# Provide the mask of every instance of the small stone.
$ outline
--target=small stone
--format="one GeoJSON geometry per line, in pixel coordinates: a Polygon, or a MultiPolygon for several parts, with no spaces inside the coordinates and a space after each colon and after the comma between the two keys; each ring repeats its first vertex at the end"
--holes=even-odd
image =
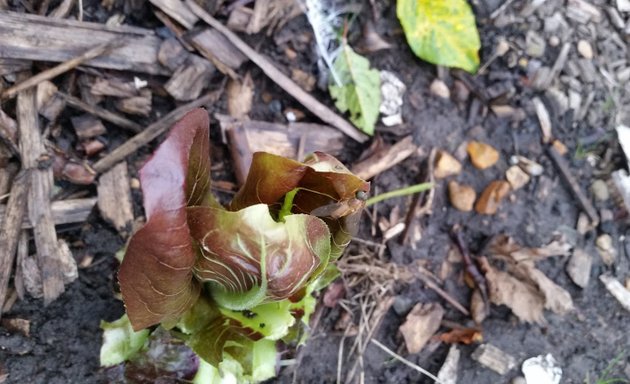
{"type": "Polygon", "coordinates": [[[130,187],[133,189],[139,189],[141,185],[139,179],[132,177],[130,180],[130,187]]]}
{"type": "Polygon", "coordinates": [[[592,263],[592,259],[591,255],[582,249],[576,248],[573,253],[566,266],[566,272],[575,284],[582,288],[586,288],[589,282],[592,263]]]}
{"type": "Polygon", "coordinates": [[[396,295],[394,299],[392,306],[393,309],[398,316],[406,316],[414,305],[414,302],[409,298],[400,295],[396,295]]]}
{"type": "Polygon", "coordinates": [[[558,36],[557,36],[554,35],[549,38],[549,44],[551,47],[555,47],[559,45],[560,44],[560,40],[558,36]]]}
{"type": "Polygon", "coordinates": [[[467,185],[460,184],[452,180],[448,184],[449,199],[452,205],[457,209],[464,212],[470,212],[473,208],[476,197],[476,193],[474,189],[467,185]]]}
{"type": "Polygon", "coordinates": [[[498,151],[491,146],[487,144],[481,142],[475,141],[471,141],[467,146],[467,151],[474,166],[479,169],[485,169],[490,167],[495,164],[498,160],[500,156],[498,151]]]}
{"type": "Polygon", "coordinates": [[[629,80],[630,80],[630,67],[626,67],[617,72],[616,76],[619,82],[625,83],[626,82],[629,80]]]}
{"type": "Polygon", "coordinates": [[[580,93],[574,90],[570,89],[568,90],[569,108],[570,109],[571,109],[575,112],[579,110],[581,105],[581,97],[580,93]]]}
{"type": "Polygon", "coordinates": [[[500,38],[498,42],[495,50],[495,54],[499,57],[503,56],[509,51],[510,47],[510,46],[506,39],[502,37],[503,38],[500,38]]]}
{"type": "Polygon", "coordinates": [[[544,55],[546,46],[545,40],[536,32],[532,30],[528,30],[526,37],[526,54],[531,57],[541,57],[544,55]]]}
{"type": "Polygon", "coordinates": [[[471,358],[476,361],[501,375],[505,375],[516,366],[516,359],[509,354],[490,344],[482,344],[472,353],[471,358]]]}
{"type": "Polygon", "coordinates": [[[600,179],[596,179],[591,185],[591,191],[594,197],[597,201],[604,202],[610,198],[610,194],[606,182],[600,179]]]}
{"type": "Polygon", "coordinates": [[[482,193],[480,197],[477,201],[474,207],[476,212],[480,214],[491,215],[496,213],[502,200],[510,192],[510,185],[507,181],[494,181],[490,183],[482,193]]]}
{"type": "Polygon", "coordinates": [[[568,149],[565,144],[558,140],[554,140],[552,143],[553,148],[561,155],[563,156],[567,154],[568,153],[568,149]]]}
{"type": "Polygon", "coordinates": [[[523,156],[515,155],[510,158],[510,162],[513,164],[518,165],[531,176],[533,177],[542,175],[545,169],[538,163],[523,156]]]}
{"type": "Polygon", "coordinates": [[[461,163],[448,153],[445,151],[438,151],[436,158],[434,170],[434,177],[438,179],[446,178],[446,177],[458,174],[462,171],[462,167],[461,163]]]}
{"type": "Polygon", "coordinates": [[[525,378],[521,376],[518,376],[511,380],[510,384],[528,384],[525,378]]]}
{"type": "Polygon", "coordinates": [[[607,266],[611,266],[614,264],[616,257],[616,251],[613,245],[613,240],[611,236],[607,234],[601,234],[596,240],[596,244],[598,252],[603,261],[607,266]]]}
{"type": "Polygon", "coordinates": [[[617,10],[618,8],[619,12],[630,12],[630,0],[616,0],[617,10]]]}
{"type": "Polygon", "coordinates": [[[517,165],[512,165],[506,172],[506,178],[510,185],[513,190],[519,189],[526,185],[530,180],[530,176],[521,168],[517,165]]]}
{"type": "Polygon", "coordinates": [[[577,45],[577,49],[581,56],[589,60],[593,58],[594,54],[593,55],[593,50],[591,44],[587,41],[582,39],[578,41],[577,45]]]}
{"type": "Polygon", "coordinates": [[[578,215],[578,219],[576,225],[576,230],[579,234],[584,235],[588,232],[593,229],[592,223],[591,222],[587,215],[582,212],[578,215]]]}
{"type": "Polygon", "coordinates": [[[441,80],[439,79],[435,79],[432,83],[430,87],[430,92],[436,96],[437,96],[444,99],[449,99],[450,97],[450,91],[446,84],[441,80]]]}

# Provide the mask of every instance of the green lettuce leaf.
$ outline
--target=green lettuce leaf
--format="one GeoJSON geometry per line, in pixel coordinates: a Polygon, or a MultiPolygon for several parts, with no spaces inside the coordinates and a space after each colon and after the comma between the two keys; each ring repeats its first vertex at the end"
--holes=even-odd
{"type": "Polygon", "coordinates": [[[343,43],[340,51],[333,64],[341,82],[340,86],[333,82],[329,86],[330,94],[335,101],[335,106],[342,112],[350,112],[350,119],[353,124],[369,135],[373,135],[376,122],[378,117],[381,100],[380,75],[378,71],[370,68],[370,63],[366,58],[354,52],[347,43],[343,43]]]}
{"type": "Polygon", "coordinates": [[[149,330],[143,330],[136,332],[133,329],[126,314],[119,319],[113,322],[101,321],[100,327],[103,329],[103,342],[100,352],[100,365],[106,367],[113,366],[121,363],[127,360],[138,352],[145,344],[149,335],[149,330]]]}

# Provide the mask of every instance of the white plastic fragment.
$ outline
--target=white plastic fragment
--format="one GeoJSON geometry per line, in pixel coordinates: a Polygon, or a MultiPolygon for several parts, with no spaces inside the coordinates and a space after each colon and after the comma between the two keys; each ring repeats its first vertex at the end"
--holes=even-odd
{"type": "Polygon", "coordinates": [[[606,288],[620,303],[626,310],[630,311],[630,291],[623,286],[620,282],[611,276],[606,274],[602,274],[599,278],[604,284],[606,288]]]}
{"type": "Polygon", "coordinates": [[[523,363],[521,368],[526,380],[526,384],[559,384],[562,376],[562,369],[559,367],[557,362],[551,354],[541,355],[528,359],[523,363]]]}

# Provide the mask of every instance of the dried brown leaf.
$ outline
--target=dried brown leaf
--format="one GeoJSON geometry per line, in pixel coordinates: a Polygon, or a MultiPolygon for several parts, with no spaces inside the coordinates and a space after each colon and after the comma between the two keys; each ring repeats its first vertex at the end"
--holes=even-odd
{"type": "Polygon", "coordinates": [[[408,351],[413,354],[419,352],[439,328],[445,310],[437,303],[418,303],[407,316],[404,324],[398,328],[403,336],[408,351]]]}

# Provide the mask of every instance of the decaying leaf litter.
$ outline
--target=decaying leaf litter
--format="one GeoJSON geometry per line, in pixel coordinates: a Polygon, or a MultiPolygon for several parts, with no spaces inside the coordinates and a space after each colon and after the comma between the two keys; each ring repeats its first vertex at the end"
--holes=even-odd
{"type": "MultiPolygon", "coordinates": [[[[4,321],[2,371],[10,382],[33,378],[46,383],[52,375],[106,381],[97,371],[99,341],[95,335],[99,319],[116,320],[121,312],[111,313],[113,254],[123,243],[118,233],[129,234],[141,216],[136,173],[149,151],[144,144],[166,131],[179,116],[166,114],[181,105],[180,116],[192,105],[207,105],[229,139],[259,149],[279,146],[299,158],[314,140],[335,148],[347,163],[367,170],[378,193],[428,180],[437,186],[416,199],[396,198],[371,207],[354,247],[345,257],[344,296],[333,308],[321,307],[310,343],[296,356],[297,367],[283,369],[279,380],[308,382],[362,380],[366,382],[420,380],[419,372],[400,363],[385,363],[390,357],[380,345],[437,375],[449,347],[440,342],[446,337],[431,337],[419,353],[411,354],[398,328],[413,321],[438,303],[444,309],[439,333],[468,329],[482,334],[484,345],[459,346],[458,382],[507,382],[520,374],[520,364],[530,357],[552,353],[568,382],[580,382],[601,372],[629,341],[623,331],[628,315],[599,280],[617,291],[627,285],[628,257],[621,236],[625,235],[624,213],[622,173],[609,180],[610,173],[625,166],[624,154],[617,148],[614,127],[628,123],[623,111],[628,102],[624,87],[628,63],[620,47],[625,47],[627,12],[620,3],[576,1],[516,2],[499,7],[489,0],[475,6],[482,43],[482,73],[475,77],[422,64],[409,51],[390,3],[363,8],[350,31],[372,28],[391,48],[364,51],[372,68],[387,69],[406,84],[400,125],[378,124],[372,148],[360,147],[348,140],[340,147],[341,137],[312,125],[297,128],[291,121],[336,123],[284,94],[288,83],[264,77],[255,64],[273,59],[290,79],[317,96],[332,112],[333,104],[325,89],[317,88],[317,58],[305,17],[290,19],[276,8],[261,22],[266,7],[258,2],[251,8],[206,8],[242,36],[258,32],[259,57],[233,57],[238,50],[212,52],[220,33],[191,29],[200,15],[169,9],[168,2],[157,1],[152,5],[104,3],[85,4],[83,17],[93,21],[137,20],[138,14],[154,14],[153,24],[131,23],[142,27],[168,26],[170,38],[127,27],[98,29],[92,34],[106,43],[119,32],[144,49],[125,48],[116,56],[102,55],[97,66],[81,66],[37,88],[37,103],[45,139],[55,145],[56,200],[50,206],[59,237],[71,245],[80,268],[79,281],[68,286],[69,291],[43,310],[39,301],[14,303],[4,318],[31,321],[31,337],[19,334],[4,321]],[[133,212],[111,204],[85,221],[97,196],[102,201],[109,185],[100,176],[96,195],[90,185],[99,173],[112,172],[114,181],[125,176],[113,165],[128,155],[133,212]],[[462,225],[473,262],[487,283],[491,314],[479,327],[469,319],[489,310],[474,281],[461,272],[466,266],[448,232],[456,224],[462,225]],[[83,340],[85,356],[67,356],[73,367],[59,373],[58,363],[42,357],[69,353],[49,340],[69,339],[83,340]],[[468,213],[456,211],[451,182],[472,188],[478,198],[461,206],[475,206],[468,213]],[[484,160],[476,158],[473,142],[485,144],[499,152],[499,158],[478,167],[484,160]],[[439,176],[441,161],[429,161],[434,148],[458,162],[439,176]],[[233,111],[229,99],[248,99],[247,92],[254,94],[251,112],[233,111]],[[98,117],[87,126],[76,118],[85,113],[98,117]],[[112,151],[139,129],[145,134],[112,151]],[[496,348],[514,359],[496,362],[496,348]],[[34,363],[42,360],[47,368],[34,374],[34,363]],[[402,231],[408,245],[400,245],[396,233],[402,231]],[[500,377],[484,365],[502,367],[500,377]],[[211,82],[204,90],[186,85],[211,82]],[[593,273],[575,277],[589,265],[593,273]],[[225,75],[241,86],[224,84],[225,75]],[[403,163],[387,169],[382,162],[403,163]],[[404,142],[407,155],[397,156],[404,142]],[[246,73],[251,71],[254,84],[248,83],[246,73]]],[[[29,60],[66,62],[93,47],[82,43],[67,52],[53,45],[6,59],[5,90],[18,81],[16,71],[33,68],[29,60]]],[[[20,236],[17,243],[18,264],[16,294],[9,292],[9,305],[24,288],[33,296],[42,285],[28,237],[20,236]]],[[[234,145],[222,146],[218,128],[213,135],[221,191],[234,192],[239,159],[229,157],[234,145]]],[[[80,27],[63,16],[79,17],[76,10],[60,8],[59,30],[80,27]]],[[[9,134],[17,114],[9,101],[3,104],[9,134]]],[[[8,17],[5,22],[25,22],[24,13],[8,17]]],[[[375,32],[348,36],[351,44],[360,40],[375,32]]],[[[38,19],[30,15],[32,33],[38,33],[38,19]]],[[[47,14],[44,4],[26,11],[47,14]]],[[[33,69],[35,74],[54,64],[40,64],[33,69]]],[[[12,161],[2,175],[15,173],[12,161]]],[[[621,376],[627,365],[627,360],[618,366],[621,376]]]]}

